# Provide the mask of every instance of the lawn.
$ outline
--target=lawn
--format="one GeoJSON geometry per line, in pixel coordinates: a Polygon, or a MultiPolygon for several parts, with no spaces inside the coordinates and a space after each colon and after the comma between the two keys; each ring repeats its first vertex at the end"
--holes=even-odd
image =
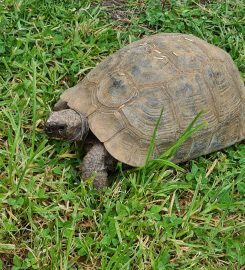
{"type": "Polygon", "coordinates": [[[172,32],[191,33],[229,52],[245,79],[245,9],[243,0],[195,0],[138,0],[134,1],[42,0],[0,0],[0,230],[0,269],[100,269],[104,270],[129,269],[152,269],[156,270],[187,269],[245,269],[244,226],[245,158],[245,145],[241,143],[224,150],[181,164],[182,171],[163,166],[159,171],[153,170],[118,172],[111,186],[101,192],[95,192],[90,181],[82,182],[79,173],[80,157],[83,152],[77,145],[66,142],[48,140],[43,130],[44,123],[53,105],[64,90],[74,85],[101,61],[121,47],[144,36],[160,32],[172,32]],[[113,2],[117,3],[116,7],[111,6],[113,2]]]}

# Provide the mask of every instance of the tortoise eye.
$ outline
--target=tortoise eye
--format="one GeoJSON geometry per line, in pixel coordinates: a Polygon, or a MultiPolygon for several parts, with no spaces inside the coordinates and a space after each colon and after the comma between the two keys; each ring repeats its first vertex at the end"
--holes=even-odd
{"type": "Polygon", "coordinates": [[[57,126],[57,130],[60,132],[62,132],[66,129],[67,125],[65,124],[61,124],[57,126]]]}

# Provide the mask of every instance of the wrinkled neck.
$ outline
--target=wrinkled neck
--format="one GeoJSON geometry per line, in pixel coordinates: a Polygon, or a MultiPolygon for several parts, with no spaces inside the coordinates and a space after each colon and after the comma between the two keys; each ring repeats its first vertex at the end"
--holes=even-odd
{"type": "Polygon", "coordinates": [[[85,141],[85,140],[88,135],[89,131],[89,127],[88,120],[86,116],[78,112],[75,112],[80,115],[81,120],[81,124],[77,131],[77,132],[74,133],[76,134],[75,137],[71,140],[74,141],[85,141]]]}

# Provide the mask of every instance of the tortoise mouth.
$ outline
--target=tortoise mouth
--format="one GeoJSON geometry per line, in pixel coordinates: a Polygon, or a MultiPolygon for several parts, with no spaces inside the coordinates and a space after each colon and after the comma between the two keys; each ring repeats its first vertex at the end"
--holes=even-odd
{"type": "Polygon", "coordinates": [[[63,139],[66,131],[67,127],[67,125],[65,124],[60,124],[53,122],[46,122],[45,127],[44,125],[44,130],[48,137],[54,139],[63,139]]]}
{"type": "Polygon", "coordinates": [[[54,125],[52,122],[45,125],[44,130],[48,137],[52,139],[61,140],[65,140],[73,142],[74,141],[80,141],[84,139],[83,127],[70,127],[70,128],[65,124],[58,124],[54,123],[54,125]]]}

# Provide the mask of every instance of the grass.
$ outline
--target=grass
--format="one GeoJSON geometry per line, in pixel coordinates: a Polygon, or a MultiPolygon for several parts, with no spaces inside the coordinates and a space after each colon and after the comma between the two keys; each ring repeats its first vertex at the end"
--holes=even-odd
{"type": "Polygon", "coordinates": [[[164,166],[155,170],[144,169],[142,180],[142,170],[119,174],[111,187],[100,193],[95,192],[89,182],[82,183],[77,169],[80,163],[80,148],[66,142],[48,141],[42,129],[51,107],[65,89],[83,78],[96,64],[119,48],[143,36],[159,32],[173,32],[192,33],[228,51],[245,78],[245,26],[243,1],[174,1],[147,0],[126,1],[115,9],[100,5],[100,1],[2,0],[0,4],[0,185],[0,269],[155,269],[242,269],[245,262],[244,235],[245,145],[241,143],[222,151],[182,164],[183,172],[164,166]]]}

